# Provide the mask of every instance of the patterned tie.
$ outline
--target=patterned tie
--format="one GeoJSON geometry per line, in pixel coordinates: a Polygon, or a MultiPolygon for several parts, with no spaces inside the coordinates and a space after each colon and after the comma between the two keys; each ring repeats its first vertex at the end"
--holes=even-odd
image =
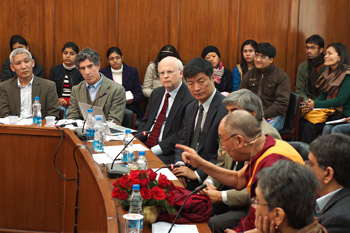
{"type": "Polygon", "coordinates": [[[198,115],[197,122],[194,133],[191,145],[191,148],[195,149],[197,152],[197,146],[200,136],[201,131],[201,127],[203,115],[203,110],[204,110],[202,105],[199,105],[199,113],[198,115]]]}
{"type": "Polygon", "coordinates": [[[146,141],[145,144],[150,148],[158,144],[158,139],[160,135],[161,128],[166,117],[166,113],[168,106],[168,99],[170,96],[170,94],[168,92],[165,97],[163,106],[158,116],[151,133],[150,134],[150,135],[146,141]]]}

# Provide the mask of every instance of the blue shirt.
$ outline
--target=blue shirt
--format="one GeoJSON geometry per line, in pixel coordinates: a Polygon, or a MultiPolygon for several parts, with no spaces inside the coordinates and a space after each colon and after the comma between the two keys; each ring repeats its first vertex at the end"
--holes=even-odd
{"type": "Polygon", "coordinates": [[[100,77],[101,77],[99,81],[92,85],[89,85],[86,81],[86,86],[89,91],[91,102],[95,101],[96,95],[98,91],[101,86],[103,78],[103,74],[102,76],[100,72],[100,77]]]}

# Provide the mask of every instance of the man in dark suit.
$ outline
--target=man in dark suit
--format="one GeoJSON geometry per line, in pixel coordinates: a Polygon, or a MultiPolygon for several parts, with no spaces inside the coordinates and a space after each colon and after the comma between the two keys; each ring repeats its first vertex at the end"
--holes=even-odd
{"type": "Polygon", "coordinates": [[[309,160],[305,162],[315,174],[320,184],[317,192],[320,197],[317,199],[316,212],[319,218],[319,223],[325,227],[329,233],[335,233],[350,232],[350,153],[350,136],[339,134],[331,134],[327,135],[321,136],[312,142],[310,146],[309,160]]]}
{"type": "MultiPolygon", "coordinates": [[[[193,97],[197,100],[187,106],[185,112],[180,133],[180,139],[178,143],[189,146],[196,150],[201,157],[213,163],[217,163],[218,137],[218,127],[221,120],[227,113],[226,107],[222,104],[224,97],[220,92],[215,89],[213,71],[211,63],[204,59],[198,58],[194,58],[185,65],[184,70],[184,76],[187,82],[188,87],[193,97]]],[[[187,189],[192,190],[205,180],[207,174],[200,169],[191,168],[184,166],[174,169],[173,172],[179,179],[187,189]]],[[[177,149],[175,155],[175,162],[183,164],[181,155],[182,150],[177,149]]]]}
{"type": "Polygon", "coordinates": [[[38,96],[41,104],[41,109],[42,117],[49,116],[54,116],[58,118],[59,114],[58,100],[55,83],[51,81],[38,77],[33,74],[34,60],[30,52],[23,48],[17,48],[10,53],[10,67],[12,71],[16,73],[18,78],[12,78],[0,84],[0,117],[6,117],[10,115],[16,115],[22,118],[32,118],[32,104],[34,101],[34,97],[38,96]]]}
{"type": "Polygon", "coordinates": [[[163,86],[156,89],[152,92],[149,102],[148,109],[138,129],[139,132],[152,130],[151,134],[148,138],[144,136],[139,136],[140,140],[150,147],[153,152],[166,164],[174,162],[174,147],[178,140],[178,131],[180,130],[185,108],[188,104],[194,100],[187,87],[182,81],[183,73],[183,66],[181,61],[174,57],[170,56],[161,60],[158,66],[160,80],[163,86]],[[162,117],[160,117],[165,101],[167,94],[169,94],[168,100],[168,104],[165,117],[160,128],[159,134],[152,135],[156,133],[155,127],[156,123],[162,117]],[[156,140],[149,140],[153,137],[156,137],[156,140]]]}
{"type": "Polygon", "coordinates": [[[108,121],[113,121],[114,123],[121,124],[123,119],[125,106],[125,89],[119,84],[105,77],[103,74],[99,73],[100,65],[100,57],[97,52],[89,48],[85,48],[79,52],[75,60],[75,64],[85,80],[74,86],[72,89],[70,100],[70,104],[67,117],[69,119],[83,119],[83,116],[79,109],[78,102],[81,102],[91,104],[96,100],[95,105],[102,108],[105,116],[108,121]]]}

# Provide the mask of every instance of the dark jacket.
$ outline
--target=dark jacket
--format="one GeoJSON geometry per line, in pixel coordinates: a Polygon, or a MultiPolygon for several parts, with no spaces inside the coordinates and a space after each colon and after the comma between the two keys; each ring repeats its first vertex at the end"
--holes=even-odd
{"type": "Polygon", "coordinates": [[[273,63],[270,66],[266,68],[264,72],[263,72],[255,67],[246,73],[243,77],[242,81],[240,85],[240,89],[244,88],[250,90],[260,97],[262,101],[263,105],[264,115],[266,119],[278,116],[278,115],[285,116],[288,108],[289,100],[290,96],[291,88],[290,80],[288,76],[284,71],[277,67],[273,63]]]}
{"type": "Polygon", "coordinates": [[[77,69],[69,70],[65,69],[62,64],[53,67],[50,72],[50,80],[54,81],[56,83],[56,87],[58,96],[58,98],[61,98],[62,96],[64,80],[65,75],[67,75],[69,78],[70,86],[71,88],[75,85],[79,84],[80,82],[84,80],[84,79],[81,74],[77,69]]]}
{"type": "Polygon", "coordinates": [[[232,91],[233,82],[232,78],[232,74],[230,70],[226,69],[224,69],[224,73],[221,79],[220,85],[219,83],[214,82],[216,89],[217,89],[221,92],[226,92],[231,93],[232,91]]]}
{"type": "MultiPolygon", "coordinates": [[[[1,74],[1,82],[5,81],[13,77],[17,77],[17,74],[10,69],[10,61],[8,58],[3,64],[1,74]]],[[[45,74],[43,66],[39,64],[36,58],[33,54],[32,56],[35,61],[35,64],[33,68],[33,74],[36,76],[43,78],[45,78],[45,74]]]]}
{"type": "MultiPolygon", "coordinates": [[[[143,95],[139,77],[137,69],[133,67],[129,66],[124,63],[123,63],[122,84],[122,85],[125,89],[125,91],[131,91],[134,97],[132,104],[127,104],[126,107],[127,108],[135,113],[136,113],[139,118],[142,118],[143,115],[139,107],[139,104],[143,98],[143,95]]],[[[104,74],[109,79],[113,80],[113,77],[110,64],[106,67],[99,71],[104,74]]]]}

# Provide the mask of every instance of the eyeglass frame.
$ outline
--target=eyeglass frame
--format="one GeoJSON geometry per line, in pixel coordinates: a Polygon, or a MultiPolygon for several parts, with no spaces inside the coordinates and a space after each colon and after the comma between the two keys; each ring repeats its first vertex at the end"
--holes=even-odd
{"type": "Polygon", "coordinates": [[[256,54],[254,55],[254,59],[262,58],[260,59],[264,60],[268,60],[271,58],[268,56],[263,56],[256,54]]]}
{"type": "Polygon", "coordinates": [[[251,203],[251,204],[253,207],[259,205],[266,206],[270,206],[266,203],[261,203],[257,201],[257,197],[254,197],[250,199],[251,203]]]}
{"type": "Polygon", "coordinates": [[[235,136],[241,135],[239,134],[232,134],[232,135],[224,139],[221,139],[220,135],[218,135],[218,139],[217,140],[220,146],[222,146],[222,143],[227,140],[235,136]]]}
{"type": "Polygon", "coordinates": [[[310,168],[316,166],[317,166],[324,170],[326,167],[326,166],[313,163],[311,160],[305,160],[304,162],[305,166],[310,167],[310,168]]]}

